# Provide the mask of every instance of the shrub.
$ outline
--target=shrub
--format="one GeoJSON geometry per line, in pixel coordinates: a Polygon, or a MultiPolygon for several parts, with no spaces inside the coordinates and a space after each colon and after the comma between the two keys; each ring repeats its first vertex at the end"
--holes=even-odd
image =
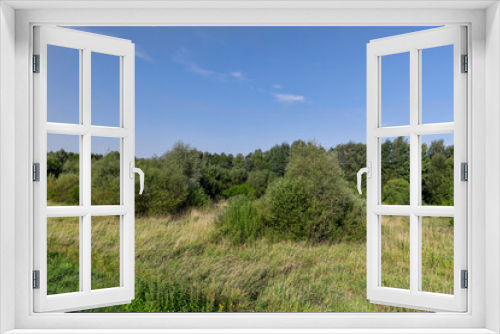
{"type": "Polygon", "coordinates": [[[55,176],[57,178],[60,174],[62,172],[63,166],[61,162],[56,158],[52,156],[49,155],[47,158],[47,174],[55,176]]]}
{"type": "Polygon", "coordinates": [[[410,205],[410,184],[406,180],[400,179],[390,179],[384,187],[382,191],[382,202],[386,204],[395,205],[410,205]]]}
{"type": "Polygon", "coordinates": [[[207,194],[213,199],[219,199],[221,196],[223,191],[228,188],[229,180],[229,173],[227,169],[216,166],[211,166],[203,170],[203,174],[200,181],[201,185],[207,194]]]}
{"type": "MultiPolygon", "coordinates": [[[[266,225],[275,231],[288,238],[295,239],[310,239],[310,233],[314,229],[313,224],[314,219],[315,221],[313,205],[310,195],[312,184],[303,178],[292,179],[288,178],[280,178],[270,185],[263,199],[264,207],[264,220],[266,225]]],[[[328,231],[321,231],[320,233],[328,235],[328,231]]]]}
{"type": "Polygon", "coordinates": [[[357,199],[344,178],[335,153],[327,151],[313,143],[293,142],[290,160],[284,178],[276,180],[268,188],[262,202],[264,211],[263,215],[265,224],[284,236],[297,240],[302,239],[314,242],[342,239],[364,239],[366,228],[364,202],[357,199]]]}
{"type": "Polygon", "coordinates": [[[218,217],[216,223],[219,235],[229,238],[233,244],[242,244],[247,241],[254,240],[262,235],[262,221],[260,212],[257,209],[253,201],[242,195],[238,195],[230,199],[228,207],[222,215],[218,217]]]}
{"type": "Polygon", "coordinates": [[[185,207],[187,198],[189,194],[190,186],[189,180],[187,176],[183,174],[181,170],[177,168],[175,168],[168,170],[164,170],[154,169],[150,170],[151,178],[151,183],[148,190],[149,200],[147,211],[148,215],[164,215],[170,213],[176,213],[185,207]]]}
{"type": "Polygon", "coordinates": [[[426,204],[437,205],[452,206],[454,202],[454,182],[453,178],[454,158],[453,156],[446,158],[446,156],[436,152],[430,159],[428,166],[425,180],[423,183],[423,187],[422,191],[423,195],[423,199],[426,204]]]}
{"type": "Polygon", "coordinates": [[[233,169],[229,170],[229,177],[233,185],[238,185],[243,183],[247,180],[248,174],[248,172],[243,168],[231,168],[233,169]]]}
{"type": "Polygon", "coordinates": [[[204,192],[202,188],[198,186],[199,187],[193,187],[189,189],[188,198],[187,196],[186,202],[186,206],[189,207],[189,206],[196,207],[205,207],[209,206],[212,202],[209,196],[204,192]]]}
{"type": "Polygon", "coordinates": [[[47,199],[53,202],[58,203],[63,203],[69,205],[79,205],[79,176],[74,174],[62,174],[56,179],[52,174],[48,176],[47,185],[47,199]]]}
{"type": "Polygon", "coordinates": [[[92,162],[92,172],[91,177],[92,188],[91,205],[115,205],[120,204],[120,152],[113,151],[106,154],[103,158],[92,162]]]}
{"type": "Polygon", "coordinates": [[[258,197],[262,196],[265,192],[268,186],[268,185],[276,176],[268,170],[257,170],[250,172],[248,176],[247,183],[252,186],[253,186],[257,193],[258,197]]]}
{"type": "Polygon", "coordinates": [[[248,184],[242,184],[238,185],[234,185],[232,186],[228,189],[223,192],[224,197],[229,198],[239,195],[243,195],[247,197],[247,198],[254,199],[257,197],[257,192],[254,187],[248,184]]]}

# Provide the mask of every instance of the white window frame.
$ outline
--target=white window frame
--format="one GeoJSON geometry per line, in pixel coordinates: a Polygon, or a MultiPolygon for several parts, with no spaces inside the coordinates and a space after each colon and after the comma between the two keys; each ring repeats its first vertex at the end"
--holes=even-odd
{"type": "Polygon", "coordinates": [[[467,77],[469,73],[462,73],[462,55],[467,55],[466,27],[458,25],[431,29],[373,40],[367,46],[367,158],[371,176],[367,180],[367,297],[372,303],[406,307],[427,310],[455,311],[460,312],[467,310],[467,290],[461,287],[461,270],[467,270],[467,204],[467,182],[461,181],[461,163],[467,163],[467,135],[466,126],[467,104],[467,77]],[[453,256],[454,261],[453,294],[432,293],[422,290],[422,243],[422,217],[428,216],[454,217],[454,226],[453,239],[454,247],[453,256]],[[451,45],[453,49],[453,81],[454,97],[453,122],[426,124],[422,123],[422,86],[422,50],[451,45]],[[454,133],[454,206],[436,206],[422,205],[421,173],[422,135],[443,134],[454,133]],[[382,286],[382,222],[380,218],[385,215],[400,215],[409,217],[409,243],[410,247],[409,268],[410,286],[406,289],[382,286]],[[383,205],[381,198],[381,146],[385,138],[408,135],[410,147],[410,205],[383,205]],[[384,127],[382,121],[381,93],[384,88],[382,82],[383,71],[382,60],[384,56],[409,52],[409,125],[384,127]]]}
{"type": "Polygon", "coordinates": [[[134,245],[135,201],[133,172],[135,155],[135,132],[134,87],[135,45],[127,40],[57,27],[38,26],[34,28],[34,53],[39,56],[39,73],[33,76],[34,88],[34,162],[39,163],[39,181],[33,185],[34,217],[33,221],[34,235],[34,269],[40,272],[39,288],[34,290],[34,311],[39,312],[70,311],[129,303],[135,298],[135,256],[134,245]],[[47,69],[48,44],[78,50],[80,69],[79,85],[80,89],[80,119],[78,124],[47,122],[47,69]],[[75,292],[47,295],[47,226],[46,222],[48,217],[79,217],[79,290],[75,292]],[[75,206],[47,206],[47,134],[62,134],[78,136],[80,151],[79,183],[80,187],[80,204],[75,206]],[[91,289],[91,257],[92,253],[91,236],[91,224],[92,216],[113,216],[120,216],[119,230],[120,234],[119,248],[120,258],[119,286],[95,290],[91,289]],[[119,127],[112,127],[92,125],[91,96],[92,52],[112,55],[120,59],[119,88],[120,94],[119,127]],[[120,205],[91,205],[91,140],[96,137],[105,137],[118,139],[120,156],[120,205]]]}
{"type": "Polygon", "coordinates": [[[126,328],[128,333],[143,332],[147,329],[171,329],[195,329],[216,332],[273,332],[341,332],[344,328],[352,332],[416,332],[411,328],[420,328],[419,332],[452,332],[483,333],[500,332],[500,227],[500,175],[498,168],[500,161],[499,109],[500,105],[500,14],[497,1],[436,1],[431,2],[405,1],[392,2],[382,1],[347,1],[239,2],[233,4],[217,1],[179,3],[175,2],[82,1],[78,3],[41,1],[7,1],[0,4],[0,99],[0,220],[0,295],[0,331],[16,329],[15,333],[36,332],[49,329],[66,333],[74,332],[78,329],[87,329],[90,334],[126,328]],[[468,118],[470,177],[468,193],[469,201],[468,215],[470,243],[468,247],[469,288],[468,293],[468,313],[405,314],[330,314],[326,313],[298,314],[34,314],[31,285],[33,213],[31,171],[33,121],[32,116],[32,79],[31,70],[32,27],[37,24],[63,25],[354,25],[428,25],[464,24],[468,26],[469,40],[470,74],[468,78],[468,118]],[[8,162],[15,158],[15,166],[8,162]],[[15,199],[9,198],[14,190],[15,199]],[[105,6],[114,10],[101,10],[105,6]],[[14,12],[10,5],[19,8],[14,12]],[[15,184],[12,175],[15,169],[15,184]],[[16,211],[10,210],[13,203],[16,211]],[[16,187],[8,189],[4,185],[16,187]]]}

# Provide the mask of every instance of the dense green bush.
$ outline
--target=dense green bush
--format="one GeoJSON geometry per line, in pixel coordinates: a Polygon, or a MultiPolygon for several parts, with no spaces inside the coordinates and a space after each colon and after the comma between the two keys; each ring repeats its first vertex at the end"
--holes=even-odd
{"type": "Polygon", "coordinates": [[[317,232],[321,237],[329,237],[331,230],[331,224],[322,224],[317,222],[317,212],[323,210],[318,206],[322,204],[310,198],[312,183],[301,177],[296,179],[286,178],[280,178],[274,181],[269,187],[263,199],[264,211],[264,219],[266,226],[284,236],[295,240],[312,239],[311,233],[317,232]]]}
{"type": "Polygon", "coordinates": [[[264,219],[265,225],[286,236],[297,240],[304,239],[312,242],[331,241],[341,238],[356,239],[363,238],[365,233],[365,215],[362,204],[358,201],[346,182],[334,152],[329,152],[314,143],[297,142],[293,144],[290,160],[283,179],[278,179],[270,185],[263,198],[264,219]]]}
{"type": "Polygon", "coordinates": [[[410,184],[406,180],[400,179],[390,179],[384,187],[382,191],[382,201],[384,204],[397,205],[410,205],[410,184]]]}
{"type": "Polygon", "coordinates": [[[239,195],[243,195],[247,197],[247,198],[254,199],[257,197],[257,192],[255,188],[251,185],[244,183],[246,184],[240,184],[231,186],[231,187],[223,192],[224,197],[226,198],[230,198],[239,195]]]}
{"type": "Polygon", "coordinates": [[[242,195],[238,195],[230,199],[228,207],[222,215],[218,217],[216,224],[221,235],[231,240],[233,244],[242,244],[248,241],[254,240],[262,235],[262,220],[261,215],[254,202],[250,199],[242,195]]]}
{"type": "Polygon", "coordinates": [[[424,183],[423,184],[423,198],[425,203],[431,205],[438,205],[453,206],[454,200],[454,184],[453,180],[454,172],[453,168],[454,166],[454,156],[447,157],[443,154],[437,153],[430,158],[429,165],[427,169],[427,175],[424,183]]]}
{"type": "Polygon", "coordinates": [[[227,189],[230,185],[229,171],[227,169],[217,166],[210,166],[203,170],[203,174],[200,181],[201,185],[205,191],[212,199],[217,200],[222,198],[223,191],[227,189]]]}
{"type": "Polygon", "coordinates": [[[113,151],[108,153],[98,160],[96,159],[92,162],[91,179],[91,184],[92,188],[91,195],[91,201],[92,205],[120,205],[120,156],[119,152],[113,151]]]}
{"type": "Polygon", "coordinates": [[[243,168],[232,168],[229,172],[229,178],[232,184],[234,185],[238,185],[243,183],[247,180],[248,174],[248,172],[243,168]]]}
{"type": "Polygon", "coordinates": [[[47,183],[47,199],[52,202],[59,203],[63,203],[67,205],[79,205],[79,176],[74,174],[62,174],[57,178],[52,174],[48,176],[47,183]]]}
{"type": "Polygon", "coordinates": [[[268,170],[256,170],[250,172],[248,178],[247,183],[253,187],[255,188],[258,197],[262,196],[265,192],[267,188],[269,183],[276,178],[276,175],[271,172],[268,170]]]}

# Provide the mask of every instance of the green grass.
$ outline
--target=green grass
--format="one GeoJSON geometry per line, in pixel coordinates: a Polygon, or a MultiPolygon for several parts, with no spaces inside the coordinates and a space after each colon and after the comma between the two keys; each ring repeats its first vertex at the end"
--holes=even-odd
{"type": "MultiPolygon", "coordinates": [[[[371,304],[366,299],[366,247],[364,242],[344,242],[336,244],[315,244],[289,241],[271,242],[264,237],[238,245],[218,232],[215,219],[226,208],[226,203],[220,203],[215,207],[204,210],[192,210],[180,216],[136,219],[136,297],[131,304],[90,310],[94,312],[395,312],[412,310],[371,304]]],[[[453,227],[446,218],[429,218],[423,231],[424,280],[422,284],[429,291],[452,293],[453,285],[452,255],[453,243],[453,227]]],[[[49,252],[54,260],[49,265],[49,282],[57,282],[66,276],[69,281],[61,285],[61,293],[73,280],[78,287],[78,276],[71,268],[78,270],[78,254],[71,250],[72,244],[60,237],[62,233],[75,235],[75,224],[64,224],[65,217],[48,221],[49,252]]],[[[383,234],[385,238],[383,266],[384,276],[397,279],[409,264],[408,255],[401,255],[401,249],[409,249],[409,241],[405,232],[405,222],[395,216],[385,219],[383,234]]],[[[101,258],[107,259],[100,264],[93,256],[92,280],[99,280],[98,286],[111,286],[116,278],[119,248],[116,244],[96,243],[94,247],[101,258]]],[[[103,234],[106,226],[118,221],[118,217],[92,217],[93,230],[103,234]]],[[[94,240],[116,240],[117,229],[107,229],[106,236],[94,240]]]]}

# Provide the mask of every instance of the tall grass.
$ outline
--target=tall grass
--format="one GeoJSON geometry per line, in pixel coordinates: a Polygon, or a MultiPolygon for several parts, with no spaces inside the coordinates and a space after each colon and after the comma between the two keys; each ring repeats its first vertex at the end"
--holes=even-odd
{"type": "MultiPolygon", "coordinates": [[[[136,218],[136,296],[131,304],[90,310],[94,312],[397,312],[414,310],[371,304],[366,298],[366,247],[364,242],[347,242],[315,244],[290,241],[272,242],[265,236],[234,246],[232,234],[215,236],[218,230],[215,220],[227,207],[225,202],[208,209],[187,211],[184,215],[159,218],[136,218]]],[[[428,254],[422,269],[428,280],[422,284],[433,291],[450,293],[453,271],[448,269],[453,248],[452,235],[453,226],[444,218],[433,218],[427,223],[437,227],[426,229],[423,235],[423,254],[428,254]]],[[[49,281],[56,272],[57,266],[78,269],[78,257],[68,255],[68,247],[58,242],[62,230],[70,228],[60,220],[48,221],[50,252],[57,253],[57,260],[49,270],[49,281]]],[[[388,262],[384,272],[388,277],[400,275],[402,267],[397,261],[401,248],[409,247],[409,240],[400,233],[397,228],[389,228],[386,233],[388,262]]],[[[99,267],[93,265],[93,279],[102,279],[105,286],[107,277],[113,277],[115,268],[111,265],[99,267]],[[95,270],[101,271],[101,275],[94,276],[95,270]]],[[[118,259],[118,248],[96,245],[98,250],[111,259],[118,259]]],[[[398,217],[387,217],[386,226],[398,226],[402,224],[398,217]]],[[[106,225],[111,217],[93,217],[92,223],[106,225]]],[[[79,276],[73,276],[76,284],[79,276]]],[[[109,233],[119,233],[112,229],[109,233]]]]}
{"type": "Polygon", "coordinates": [[[225,237],[234,244],[237,245],[254,240],[262,236],[262,218],[260,213],[257,209],[254,201],[243,195],[238,195],[230,199],[228,208],[224,213],[219,215],[216,220],[216,224],[219,228],[219,233],[216,234],[216,238],[225,237]]]}

